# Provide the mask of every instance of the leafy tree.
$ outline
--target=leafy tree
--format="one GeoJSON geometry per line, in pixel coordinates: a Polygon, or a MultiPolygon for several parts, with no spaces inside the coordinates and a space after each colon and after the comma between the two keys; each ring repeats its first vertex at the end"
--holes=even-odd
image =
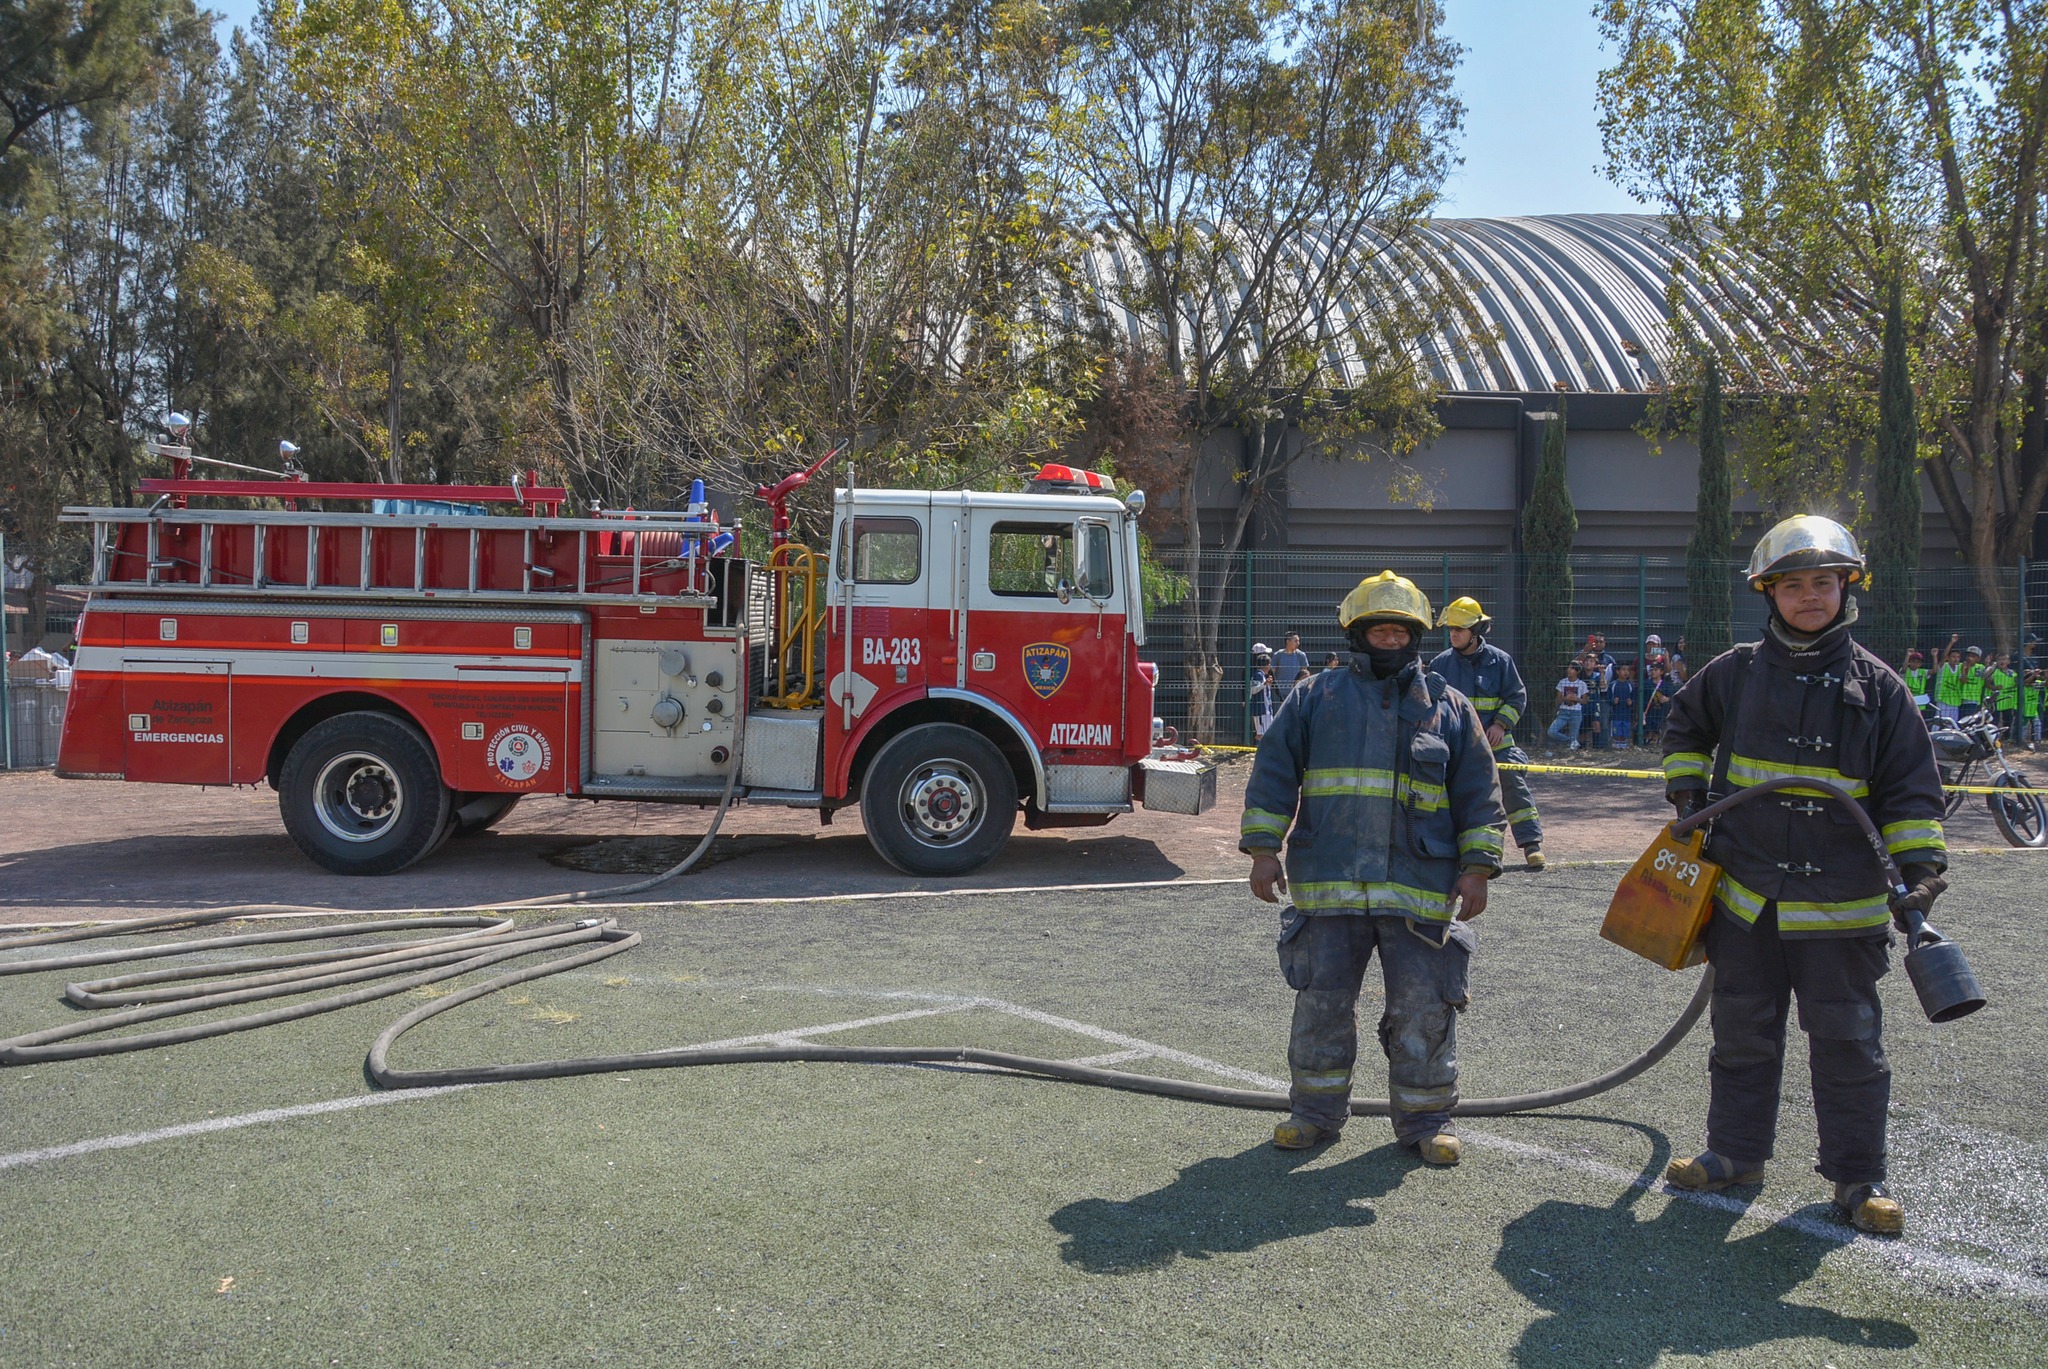
{"type": "Polygon", "coordinates": [[[1728,567],[1731,539],[1731,483],[1724,431],[1724,411],[1719,362],[1711,352],[1705,359],[1696,426],[1699,459],[1695,524],[1686,552],[1688,603],[1686,630],[1688,652],[1698,664],[1712,659],[1731,647],[1731,587],[1728,567]]]}
{"type": "Polygon", "coordinates": [[[1865,632],[1873,649],[1890,662],[1900,662],[1918,632],[1916,594],[1921,551],[1922,501],[1920,484],[1919,433],[1907,345],[1903,293],[1898,275],[1892,277],[1887,296],[1884,321],[1878,431],[1874,451],[1873,497],[1866,550],[1872,575],[1865,632]]]}
{"type": "Polygon", "coordinates": [[[1567,484],[1566,416],[1562,399],[1556,412],[1537,416],[1545,420],[1544,440],[1531,495],[1521,514],[1528,621],[1527,654],[1531,678],[1543,686],[1562,677],[1574,654],[1575,588],[1570,558],[1579,524],[1567,484]]]}
{"type": "Polygon", "coordinates": [[[1057,127],[1101,282],[1093,297],[1105,318],[1136,321],[1135,344],[1156,357],[1180,389],[1190,459],[1176,495],[1189,583],[1191,732],[1214,736],[1223,612],[1242,546],[1261,510],[1271,508],[1289,470],[1303,459],[1403,454],[1434,433],[1429,380],[1404,345],[1433,301],[1404,291],[1417,274],[1402,257],[1440,191],[1461,109],[1450,90],[1457,47],[1442,35],[1437,4],[1366,5],[1323,0],[1271,5],[1252,0],[1079,0],[1068,8],[1057,127]],[[1219,447],[1233,499],[1218,528],[1202,526],[1196,492],[1219,447]]]}
{"type": "MultiPolygon", "coordinates": [[[[1786,452],[1847,452],[1871,435],[1881,366],[1883,305],[1899,261],[1917,266],[1905,285],[1909,353],[1918,356],[1923,465],[2005,647],[2016,646],[2017,608],[2000,588],[2001,570],[2030,551],[2034,520],[2048,495],[2048,448],[2042,424],[2025,421],[2048,395],[2048,282],[2044,282],[2043,193],[2048,190],[2048,5],[2039,0],[1872,3],[1867,0],[1604,0],[1597,12],[1617,63],[1601,76],[1604,139],[1610,172],[1636,195],[1660,204],[1693,255],[1681,286],[1710,303],[1739,390],[1803,395],[1802,403],[1775,409],[1803,438],[1744,445],[1746,463],[1786,452]]],[[[1808,488],[1808,504],[1840,492],[1808,488]]]]}

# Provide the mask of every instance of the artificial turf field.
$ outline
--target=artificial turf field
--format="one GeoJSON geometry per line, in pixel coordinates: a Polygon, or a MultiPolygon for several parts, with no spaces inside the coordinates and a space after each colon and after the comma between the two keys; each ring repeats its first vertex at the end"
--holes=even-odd
{"type": "MultiPolygon", "coordinates": [[[[1335,1146],[1301,1156],[1266,1145],[1274,1116],[956,1068],[802,1064],[674,1070],[413,1095],[375,1093],[361,1073],[367,1043],[416,996],[163,1051],[0,1071],[0,1365],[832,1364],[1835,1364],[2023,1365],[2048,1361],[2048,1140],[2039,856],[1961,854],[1936,920],[1968,949],[1993,1006],[1961,1024],[1927,1025],[1901,971],[1884,981],[1894,1082],[1894,1187],[1908,1208],[1904,1241],[1853,1238],[1826,1215],[1797,1034],[1778,1159],[1763,1189],[1681,1199],[1654,1181],[1669,1156],[1703,1140],[1705,1028],[1656,1071],[1565,1115],[1467,1122],[1463,1166],[1432,1172],[1394,1148],[1382,1120],[1358,1117],[1335,1146]]],[[[404,1068],[596,1054],[892,1019],[806,1038],[848,1044],[961,1043],[1240,1085],[1283,1078],[1288,995],[1271,954],[1276,915],[1233,884],[742,905],[670,905],[621,914],[646,944],[589,970],[522,986],[427,1022],[393,1052],[404,1068]]],[[[1632,1056],[1677,1013],[1695,979],[1650,968],[1594,935],[1618,868],[1581,865],[1496,881],[1460,1035],[1467,1096],[1563,1085],[1632,1056]]],[[[57,995],[70,974],[0,978],[0,1038],[66,1019],[57,995]]]]}

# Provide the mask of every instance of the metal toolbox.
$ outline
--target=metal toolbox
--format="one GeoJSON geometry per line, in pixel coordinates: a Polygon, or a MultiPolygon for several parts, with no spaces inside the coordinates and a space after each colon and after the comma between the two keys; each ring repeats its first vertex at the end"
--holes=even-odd
{"type": "Polygon", "coordinates": [[[1147,759],[1139,763],[1144,779],[1143,806],[1146,810],[1188,815],[1199,815],[1214,807],[1217,800],[1216,764],[1204,761],[1172,761],[1147,759]]]}

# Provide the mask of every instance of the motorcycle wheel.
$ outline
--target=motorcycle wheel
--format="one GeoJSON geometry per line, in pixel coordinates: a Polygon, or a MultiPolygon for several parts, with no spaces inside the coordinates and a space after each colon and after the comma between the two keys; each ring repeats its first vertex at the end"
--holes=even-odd
{"type": "MultiPolygon", "coordinates": [[[[2048,807],[2037,793],[2012,794],[1995,794],[1987,796],[1987,803],[1996,826],[2009,843],[2017,847],[2036,849],[2048,847],[2048,807]]],[[[1993,787],[2023,789],[2028,787],[2022,776],[2008,772],[1993,777],[1993,787]]]]}

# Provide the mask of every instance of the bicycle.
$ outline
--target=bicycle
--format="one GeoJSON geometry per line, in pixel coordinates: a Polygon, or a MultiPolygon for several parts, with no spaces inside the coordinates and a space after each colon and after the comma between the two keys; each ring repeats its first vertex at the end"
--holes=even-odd
{"type": "MultiPolygon", "coordinates": [[[[1979,776],[1987,776],[1991,788],[2029,790],[2034,786],[2004,758],[2001,739],[2007,729],[1993,722],[1965,719],[1955,725],[1937,724],[1930,729],[1943,785],[1960,786],[1985,782],[1979,776]]],[[[2036,849],[2048,847],[2048,808],[2038,793],[1985,795],[1985,800],[1996,827],[2011,845],[2036,849]]],[[[1955,789],[1945,793],[1944,819],[1951,818],[1961,809],[1968,795],[1955,789]]]]}

